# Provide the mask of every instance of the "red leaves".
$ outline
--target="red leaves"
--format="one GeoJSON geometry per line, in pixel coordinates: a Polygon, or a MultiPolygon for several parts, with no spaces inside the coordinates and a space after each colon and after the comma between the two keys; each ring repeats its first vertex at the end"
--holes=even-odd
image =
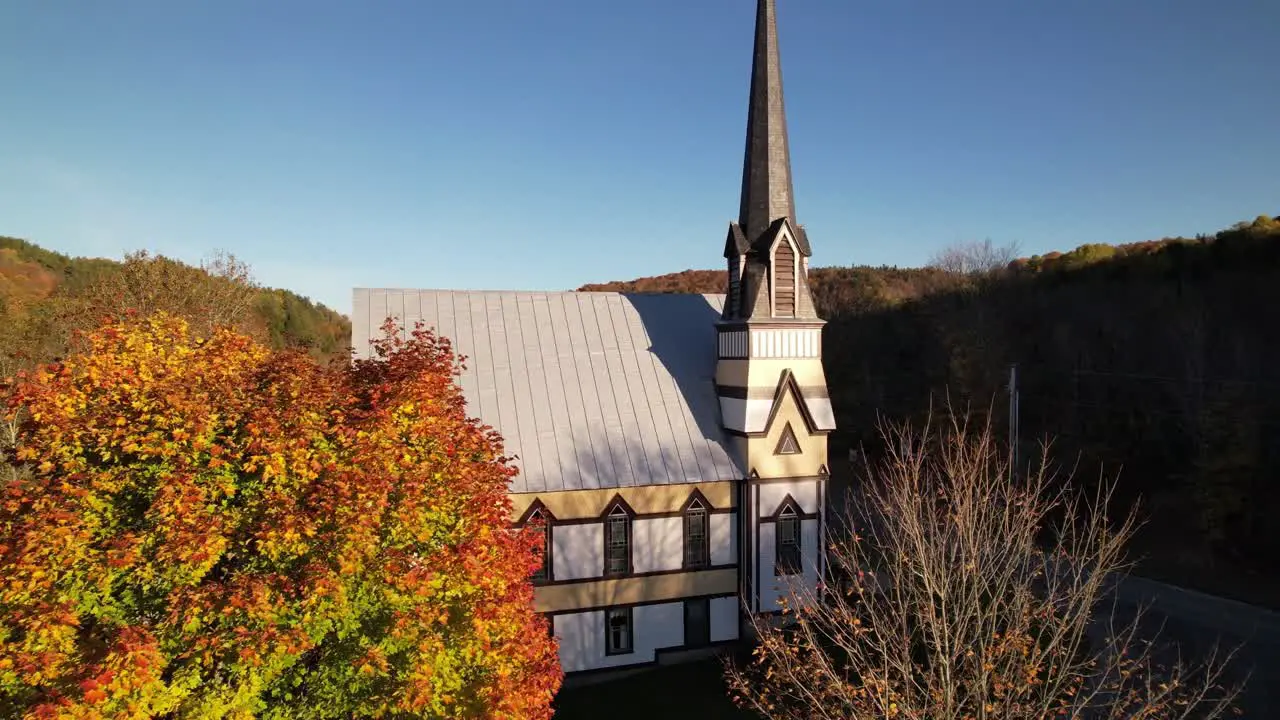
{"type": "Polygon", "coordinates": [[[35,479],[6,486],[0,498],[0,623],[13,639],[0,647],[0,668],[15,668],[8,681],[0,669],[0,693],[40,691],[31,713],[90,708],[103,715],[164,715],[187,694],[233,697],[233,688],[255,676],[263,693],[301,679],[333,678],[327,697],[351,697],[352,706],[328,708],[331,717],[357,716],[389,708],[436,705],[445,697],[474,699],[488,716],[547,718],[560,677],[554,644],[532,607],[528,571],[535,563],[533,541],[505,532],[510,507],[505,488],[512,473],[495,435],[466,419],[449,344],[424,332],[379,344],[381,360],[322,369],[301,354],[272,353],[228,331],[194,342],[179,321],[161,317],[105,329],[89,338],[90,352],[29,376],[15,391],[31,417],[24,434],[35,479]],[[170,686],[166,667],[200,674],[196,682],[170,686]],[[308,655],[310,666],[297,661],[318,644],[344,644],[346,649],[308,655]],[[478,678],[465,688],[439,686],[461,677],[478,678]],[[377,677],[378,691],[359,689],[377,677]]]}

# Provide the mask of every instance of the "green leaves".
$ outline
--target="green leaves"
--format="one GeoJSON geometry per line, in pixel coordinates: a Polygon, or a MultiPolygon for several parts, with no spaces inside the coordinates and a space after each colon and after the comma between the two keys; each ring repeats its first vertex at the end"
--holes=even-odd
{"type": "Polygon", "coordinates": [[[24,450],[36,476],[6,486],[0,526],[0,698],[30,716],[359,717],[399,713],[430,717],[550,717],[549,702],[561,679],[554,644],[532,607],[531,545],[507,531],[509,468],[495,439],[465,417],[449,344],[424,332],[380,344],[382,361],[323,368],[301,353],[271,351],[229,330],[194,339],[184,322],[163,314],[105,327],[89,338],[87,352],[29,376],[17,389],[13,406],[29,408],[24,450]]]}

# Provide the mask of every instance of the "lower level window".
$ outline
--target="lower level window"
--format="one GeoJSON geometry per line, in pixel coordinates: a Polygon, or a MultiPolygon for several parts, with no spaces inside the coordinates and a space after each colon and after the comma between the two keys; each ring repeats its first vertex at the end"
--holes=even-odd
{"type": "Polygon", "coordinates": [[[612,609],[606,611],[606,655],[630,654],[633,650],[632,609],[627,609],[612,609]]]}
{"type": "Polygon", "coordinates": [[[788,504],[779,514],[775,526],[775,548],[776,552],[775,565],[775,572],[776,576],[799,574],[801,570],[801,549],[800,538],[801,526],[800,519],[794,506],[788,504]]]}
{"type": "Polygon", "coordinates": [[[710,607],[708,598],[699,599],[688,600],[684,601],[684,613],[685,647],[701,647],[710,643],[710,607]]]}

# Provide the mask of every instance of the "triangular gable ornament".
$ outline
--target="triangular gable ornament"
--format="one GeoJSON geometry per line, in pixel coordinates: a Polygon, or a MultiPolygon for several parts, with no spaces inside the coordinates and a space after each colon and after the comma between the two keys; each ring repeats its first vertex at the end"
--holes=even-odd
{"type": "Polygon", "coordinates": [[[775,455],[800,454],[801,450],[798,441],[792,428],[788,421],[784,428],[775,451],[775,455]]]}

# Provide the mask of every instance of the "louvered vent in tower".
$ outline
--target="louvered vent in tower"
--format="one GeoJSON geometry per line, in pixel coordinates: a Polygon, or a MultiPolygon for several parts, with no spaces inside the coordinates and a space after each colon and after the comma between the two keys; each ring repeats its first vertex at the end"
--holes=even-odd
{"type": "Polygon", "coordinates": [[[779,242],[775,250],[773,262],[774,290],[774,315],[778,317],[795,317],[796,288],[795,267],[795,253],[791,243],[784,239],[779,242]]]}

